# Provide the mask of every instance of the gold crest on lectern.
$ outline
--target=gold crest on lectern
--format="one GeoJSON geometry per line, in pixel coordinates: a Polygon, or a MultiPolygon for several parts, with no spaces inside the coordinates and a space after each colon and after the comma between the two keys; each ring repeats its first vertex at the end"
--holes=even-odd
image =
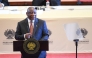
{"type": "Polygon", "coordinates": [[[30,54],[34,54],[39,51],[40,45],[38,41],[33,38],[31,38],[27,40],[23,43],[23,48],[26,53],[30,54]]]}

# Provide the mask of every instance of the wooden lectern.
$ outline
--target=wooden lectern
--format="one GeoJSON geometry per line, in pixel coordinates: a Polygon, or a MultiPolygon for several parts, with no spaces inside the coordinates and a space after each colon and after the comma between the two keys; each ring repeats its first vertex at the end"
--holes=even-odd
{"type": "Polygon", "coordinates": [[[13,41],[13,51],[20,51],[23,57],[24,58],[31,58],[29,57],[34,58],[38,58],[41,51],[48,51],[49,49],[48,41],[39,41],[40,47],[38,52],[34,54],[29,54],[24,51],[23,46],[24,41],[13,41]]]}

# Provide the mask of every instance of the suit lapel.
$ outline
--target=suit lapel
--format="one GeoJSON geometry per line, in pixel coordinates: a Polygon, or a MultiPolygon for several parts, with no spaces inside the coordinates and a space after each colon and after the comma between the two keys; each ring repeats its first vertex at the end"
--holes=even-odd
{"type": "MultiPolygon", "coordinates": [[[[26,31],[25,32],[29,33],[30,32],[30,28],[29,27],[27,18],[23,21],[25,22],[24,25],[26,31]]],[[[38,18],[36,18],[34,24],[34,28],[32,37],[33,37],[38,27],[38,18]]]]}
{"type": "Polygon", "coordinates": [[[34,23],[34,27],[33,34],[34,35],[37,29],[38,25],[38,18],[36,18],[34,23]]]}
{"type": "Polygon", "coordinates": [[[27,18],[24,20],[25,24],[24,22],[25,32],[29,33],[30,31],[27,18]]]}

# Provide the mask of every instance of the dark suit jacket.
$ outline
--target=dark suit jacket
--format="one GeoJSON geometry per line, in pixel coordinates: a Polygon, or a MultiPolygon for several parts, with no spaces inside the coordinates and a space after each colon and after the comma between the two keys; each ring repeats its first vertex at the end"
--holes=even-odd
{"type": "Polygon", "coordinates": [[[4,4],[5,6],[9,6],[9,4],[8,0],[0,0],[0,2],[4,4]]]}
{"type": "Polygon", "coordinates": [[[50,0],[50,5],[53,6],[57,6],[61,5],[61,0],[50,0]]]}
{"type": "MultiPolygon", "coordinates": [[[[33,6],[40,6],[45,5],[46,7],[46,0],[33,0],[32,3],[33,6]]],[[[51,7],[52,6],[56,6],[61,5],[61,0],[49,0],[50,2],[51,7]]]]}
{"type": "Polygon", "coordinates": [[[32,2],[32,6],[39,6],[46,5],[46,0],[33,0],[32,2]]]}
{"type": "MultiPolygon", "coordinates": [[[[34,27],[33,36],[31,36],[37,40],[48,40],[49,35],[48,34],[48,30],[46,24],[46,22],[40,19],[36,18],[34,23],[34,27]]],[[[29,28],[28,21],[29,20],[25,19],[19,22],[18,23],[17,28],[15,34],[15,39],[18,40],[25,40],[24,35],[24,34],[29,33],[29,28]]],[[[39,58],[44,58],[46,55],[46,51],[42,51],[40,55],[39,54],[39,58]]]]}

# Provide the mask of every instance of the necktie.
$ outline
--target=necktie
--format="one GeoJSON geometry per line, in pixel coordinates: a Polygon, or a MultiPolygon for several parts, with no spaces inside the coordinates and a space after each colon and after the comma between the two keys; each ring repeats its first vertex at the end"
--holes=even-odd
{"type": "Polygon", "coordinates": [[[33,28],[32,21],[30,23],[30,31],[32,37],[33,32],[33,28]]]}

